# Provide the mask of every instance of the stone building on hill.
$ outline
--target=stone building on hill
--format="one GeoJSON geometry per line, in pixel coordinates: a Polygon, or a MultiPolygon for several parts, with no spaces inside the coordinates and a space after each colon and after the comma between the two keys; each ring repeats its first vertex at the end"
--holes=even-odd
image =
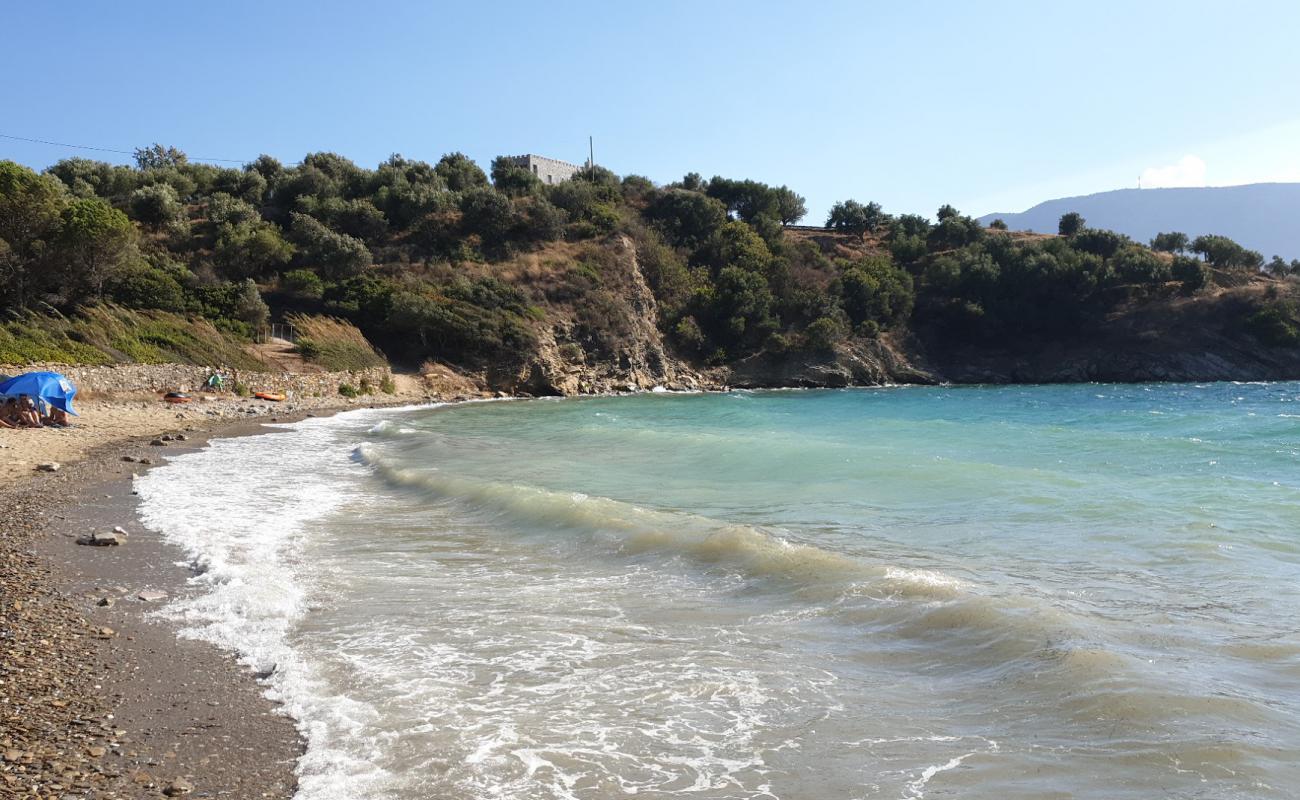
{"type": "Polygon", "coordinates": [[[503,158],[530,171],[540,179],[543,183],[550,184],[560,183],[571,178],[580,171],[583,167],[566,162],[531,154],[517,156],[504,156],[503,158]]]}

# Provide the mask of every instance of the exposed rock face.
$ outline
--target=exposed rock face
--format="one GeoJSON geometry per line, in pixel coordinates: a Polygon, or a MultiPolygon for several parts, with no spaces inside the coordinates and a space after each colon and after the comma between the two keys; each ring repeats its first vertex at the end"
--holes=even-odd
{"type": "Polygon", "coordinates": [[[901,383],[935,384],[939,379],[925,369],[919,368],[892,342],[882,338],[840,347],[832,352],[797,351],[779,354],[761,353],[711,372],[710,377],[717,383],[745,388],[775,388],[784,387],[823,388],[901,383]]]}
{"type": "Polygon", "coordinates": [[[955,383],[1026,383],[1230,381],[1268,381],[1300,379],[1300,354],[1294,351],[1271,353],[1266,350],[1242,347],[1209,349],[1165,350],[1161,348],[1110,351],[1098,348],[1055,348],[1029,355],[1005,354],[974,354],[964,363],[953,360],[943,368],[945,377],[955,383]]]}
{"type": "Polygon", "coordinates": [[[1272,345],[1260,341],[1242,328],[1242,320],[1256,308],[1248,301],[1258,288],[1247,287],[1193,299],[1183,298],[1146,304],[1114,315],[1104,327],[1088,332],[1069,344],[1026,341],[1018,351],[975,345],[930,348],[945,379],[961,383],[1000,383],[1295,380],[1300,378],[1300,348],[1272,345]]]}
{"type": "Polygon", "coordinates": [[[579,325],[570,315],[553,314],[550,321],[538,331],[539,348],[516,373],[501,376],[500,387],[512,391],[540,395],[568,395],[624,391],[646,390],[659,386],[674,389],[702,388],[707,384],[699,374],[668,353],[660,331],[658,305],[638,262],[634,245],[626,236],[620,236],[614,244],[617,256],[614,268],[601,275],[615,303],[602,312],[619,316],[620,327],[627,332],[617,340],[613,353],[592,353],[590,347],[580,341],[579,325]]]}

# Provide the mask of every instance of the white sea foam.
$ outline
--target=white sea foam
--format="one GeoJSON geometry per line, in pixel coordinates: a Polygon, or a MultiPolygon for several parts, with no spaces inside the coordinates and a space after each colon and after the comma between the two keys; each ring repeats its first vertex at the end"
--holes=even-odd
{"type": "Polygon", "coordinates": [[[353,468],[344,449],[330,446],[337,428],[353,425],[376,412],[363,411],[328,419],[305,420],[285,432],[213,441],[206,449],[180,456],[136,480],[142,522],[182,549],[196,574],[190,581],[193,591],[167,605],[159,614],[180,623],[182,635],[204,640],[237,653],[240,662],[266,676],[267,693],[298,721],[308,748],[298,768],[301,800],[335,800],[371,796],[387,777],[374,766],[374,743],[357,742],[353,736],[376,711],[330,689],[317,670],[291,643],[292,630],[313,603],[311,582],[301,562],[303,545],[313,521],[340,508],[350,497],[343,473],[353,468]]]}
{"type": "Polygon", "coordinates": [[[1163,387],[1106,387],[1107,404],[1092,403],[1093,388],[910,389],[906,401],[881,390],[679,398],[653,393],[613,400],[549,400],[504,410],[446,409],[425,416],[367,412],[300,424],[274,436],[215,442],[209,454],[187,455],[141,479],[147,517],[203,568],[194,593],[164,609],[192,634],[237,650],[249,665],[275,670],[266,683],[307,736],[300,798],[591,800],[628,796],[818,800],[825,797],[992,797],[1051,758],[1054,784],[1080,796],[1137,799],[1165,790],[1229,797],[1285,797],[1261,784],[1295,785],[1291,636],[1296,490],[1270,483],[1179,480],[1217,459],[1235,474],[1281,478],[1295,459],[1285,428],[1253,388],[1229,390],[1250,397],[1259,419],[1211,413],[1163,387]],[[1246,627],[1277,652],[1236,640],[1246,627]],[[1232,605],[1188,603],[1191,598],[1234,597],[1232,605]],[[1204,737],[1207,730],[1243,732],[1232,740],[1204,737]],[[1237,543],[1228,558],[1201,555],[1237,543]]]}

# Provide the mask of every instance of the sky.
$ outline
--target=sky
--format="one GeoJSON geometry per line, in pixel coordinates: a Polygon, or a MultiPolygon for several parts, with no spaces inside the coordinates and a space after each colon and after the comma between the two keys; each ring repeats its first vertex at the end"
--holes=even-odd
{"type": "MultiPolygon", "coordinates": [[[[566,2],[220,2],[10,2],[4,12],[6,44],[0,51],[0,135],[127,151],[156,142],[179,147],[196,160],[250,161],[263,152],[294,164],[309,152],[332,151],[371,168],[393,153],[430,161],[460,150],[487,168],[494,155],[532,153],[582,163],[592,135],[597,164],[666,184],[691,171],[789,185],[808,199],[808,223],[820,225],[832,203],[848,198],[882,203],[889,212],[930,214],[944,202],[972,214],[1019,211],[1046,199],[1121,188],[1300,180],[1300,3],[1290,2],[912,2],[566,2]]],[[[130,156],[0,138],[0,156],[38,169],[75,155],[129,164],[130,156]]]]}

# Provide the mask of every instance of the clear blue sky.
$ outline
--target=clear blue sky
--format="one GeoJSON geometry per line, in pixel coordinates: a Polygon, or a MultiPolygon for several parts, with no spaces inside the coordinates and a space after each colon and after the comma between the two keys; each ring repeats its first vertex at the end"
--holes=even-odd
{"type": "MultiPolygon", "coordinates": [[[[970,213],[1018,210],[1051,197],[1133,186],[1145,170],[1148,184],[1300,180],[1300,2],[866,3],[711,2],[599,3],[119,2],[9,3],[4,13],[5,47],[0,50],[0,133],[126,150],[158,141],[197,156],[249,160],[264,152],[291,163],[312,151],[333,151],[371,167],[392,153],[433,161],[447,151],[463,150],[486,168],[494,154],[532,152],[580,162],[594,134],[597,161],[621,174],[639,172],[662,184],[690,171],[788,184],[809,198],[809,222],[820,223],[832,202],[848,197],[882,202],[888,211],[929,213],[946,201],[970,213]]],[[[39,168],[85,152],[0,139],[0,155],[39,168]]]]}

